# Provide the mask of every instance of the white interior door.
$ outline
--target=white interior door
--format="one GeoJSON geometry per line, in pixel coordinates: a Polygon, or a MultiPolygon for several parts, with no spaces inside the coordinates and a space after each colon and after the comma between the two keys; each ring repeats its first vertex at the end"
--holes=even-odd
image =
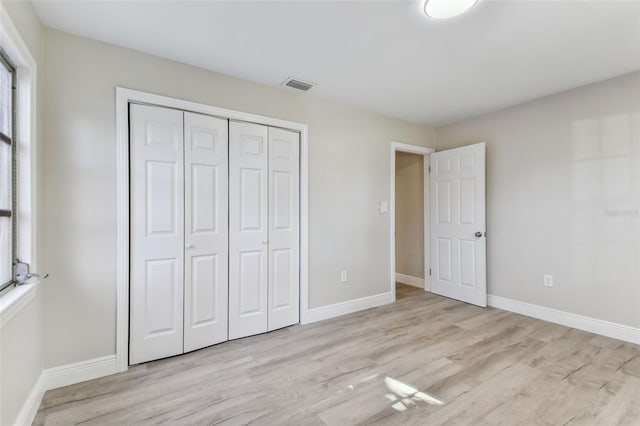
{"type": "Polygon", "coordinates": [[[267,272],[268,258],[267,254],[268,236],[268,128],[261,125],[230,121],[229,126],[229,316],[229,338],[234,339],[268,331],[267,320],[267,272]]]}
{"type": "Polygon", "coordinates": [[[430,154],[431,172],[430,176],[431,244],[431,292],[481,306],[486,306],[487,295],[486,286],[486,233],[485,204],[485,143],[472,145],[430,154]]]}
{"type": "Polygon", "coordinates": [[[130,109],[130,162],[131,174],[130,203],[131,214],[130,229],[130,352],[129,357],[130,365],[183,353],[183,266],[184,244],[183,112],[171,109],[131,104],[130,109]]]}
{"type": "Polygon", "coordinates": [[[299,134],[295,132],[276,128],[268,128],[269,174],[269,195],[268,294],[268,331],[299,323],[299,134]]]}
{"type": "Polygon", "coordinates": [[[185,196],[185,224],[184,343],[184,352],[191,351],[228,340],[228,126],[228,120],[205,115],[184,112],[185,196]]]}

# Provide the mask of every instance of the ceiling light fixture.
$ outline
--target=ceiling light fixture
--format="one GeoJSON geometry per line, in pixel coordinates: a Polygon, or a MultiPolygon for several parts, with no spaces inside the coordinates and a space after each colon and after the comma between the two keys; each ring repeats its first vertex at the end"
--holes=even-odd
{"type": "Polygon", "coordinates": [[[468,10],[477,3],[478,0],[426,0],[424,6],[424,11],[427,16],[434,19],[448,19],[460,15],[468,10]]]}

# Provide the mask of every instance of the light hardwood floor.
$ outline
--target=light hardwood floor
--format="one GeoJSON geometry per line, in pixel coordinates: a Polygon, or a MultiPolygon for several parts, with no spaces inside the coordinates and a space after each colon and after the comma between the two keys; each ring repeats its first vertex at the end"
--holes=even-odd
{"type": "Polygon", "coordinates": [[[640,346],[631,344],[491,308],[482,309],[399,284],[397,303],[305,326],[296,326],[262,335],[229,342],[181,356],[132,367],[128,372],[47,392],[34,424],[172,424],[339,425],[362,424],[397,425],[640,425],[640,346]]]}

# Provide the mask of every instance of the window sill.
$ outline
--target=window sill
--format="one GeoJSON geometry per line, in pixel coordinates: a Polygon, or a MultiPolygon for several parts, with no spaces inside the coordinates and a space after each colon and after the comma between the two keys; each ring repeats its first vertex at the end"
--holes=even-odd
{"type": "Polygon", "coordinates": [[[33,299],[37,284],[34,283],[20,285],[0,297],[0,329],[18,312],[33,299]]]}

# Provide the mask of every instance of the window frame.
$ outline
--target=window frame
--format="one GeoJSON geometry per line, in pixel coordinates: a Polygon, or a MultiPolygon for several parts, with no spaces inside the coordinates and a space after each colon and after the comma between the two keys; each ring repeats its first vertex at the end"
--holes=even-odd
{"type": "MultiPolygon", "coordinates": [[[[43,52],[39,43],[34,44],[34,56],[6,10],[4,5],[0,0],[0,47],[16,71],[14,85],[16,87],[14,103],[15,118],[13,138],[14,142],[14,157],[16,162],[17,184],[14,194],[17,201],[14,207],[16,212],[14,224],[17,230],[16,247],[12,256],[29,265],[32,270],[39,270],[41,265],[38,256],[38,224],[42,213],[38,212],[39,189],[38,161],[39,157],[39,130],[40,122],[38,116],[39,80],[38,67],[35,57],[41,57],[43,52]]],[[[24,284],[10,286],[0,294],[0,327],[32,297],[38,286],[39,280],[34,279],[24,284]]]]}
{"type": "Polygon", "coordinates": [[[17,98],[16,94],[17,86],[17,68],[12,62],[4,50],[0,46],[0,66],[4,67],[10,74],[10,126],[8,135],[0,131],[0,143],[9,145],[10,149],[10,173],[11,181],[9,190],[10,194],[10,209],[0,209],[0,217],[6,217],[10,218],[10,229],[11,237],[10,250],[8,262],[11,278],[5,282],[0,282],[0,295],[7,293],[16,283],[13,267],[17,252],[17,164],[16,148],[17,118],[16,102],[17,98]]]}

